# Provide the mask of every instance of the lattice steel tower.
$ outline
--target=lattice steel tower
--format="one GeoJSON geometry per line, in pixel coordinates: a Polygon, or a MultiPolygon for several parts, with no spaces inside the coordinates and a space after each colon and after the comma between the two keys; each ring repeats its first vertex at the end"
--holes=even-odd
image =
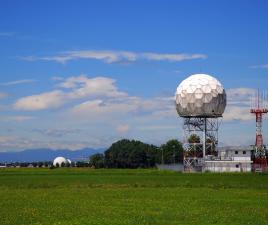
{"type": "Polygon", "coordinates": [[[249,111],[254,114],[255,114],[256,120],[256,134],[254,150],[253,159],[254,167],[255,169],[257,165],[258,166],[262,168],[267,167],[266,150],[266,148],[263,142],[262,129],[262,120],[263,114],[264,114],[268,113],[268,109],[264,107],[266,106],[265,105],[264,96],[262,99],[260,96],[259,91],[258,89],[257,98],[255,98],[255,108],[253,108],[249,111]]]}

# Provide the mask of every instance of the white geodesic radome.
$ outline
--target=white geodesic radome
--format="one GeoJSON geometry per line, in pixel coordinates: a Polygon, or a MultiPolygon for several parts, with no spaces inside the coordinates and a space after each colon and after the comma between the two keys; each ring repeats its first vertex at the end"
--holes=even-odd
{"type": "Polygon", "coordinates": [[[58,167],[62,167],[67,165],[68,161],[63,157],[56,157],[53,162],[53,166],[58,167]]]}
{"type": "Polygon", "coordinates": [[[226,105],[226,94],[223,85],[215,78],[209,75],[205,74],[194,74],[183,80],[177,88],[175,97],[176,101],[176,108],[179,116],[184,117],[221,117],[225,109],[226,105]]]}

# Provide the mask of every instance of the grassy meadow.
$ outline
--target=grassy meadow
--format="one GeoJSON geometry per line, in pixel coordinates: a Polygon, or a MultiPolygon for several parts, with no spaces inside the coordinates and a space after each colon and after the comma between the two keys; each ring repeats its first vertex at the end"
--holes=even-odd
{"type": "Polygon", "coordinates": [[[153,224],[161,224],[165,225],[174,224],[239,224],[243,225],[250,224],[268,224],[268,174],[214,174],[210,173],[198,174],[184,174],[175,172],[144,169],[123,170],[101,169],[97,170],[91,169],[66,168],[61,169],[0,169],[0,224],[20,225],[39,224],[57,224],[68,225],[79,224],[83,225],[88,224],[100,225],[117,224],[153,224]]]}

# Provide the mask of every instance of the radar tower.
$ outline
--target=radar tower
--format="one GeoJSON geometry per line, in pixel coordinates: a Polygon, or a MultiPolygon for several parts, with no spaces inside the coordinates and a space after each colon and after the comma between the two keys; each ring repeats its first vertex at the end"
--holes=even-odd
{"type": "Polygon", "coordinates": [[[202,171],[204,167],[205,162],[207,159],[217,155],[218,133],[219,124],[218,119],[222,117],[226,104],[226,95],[223,85],[215,78],[206,74],[194,74],[182,81],[178,87],[176,93],[176,108],[179,116],[183,118],[184,141],[184,171],[202,171]]]}

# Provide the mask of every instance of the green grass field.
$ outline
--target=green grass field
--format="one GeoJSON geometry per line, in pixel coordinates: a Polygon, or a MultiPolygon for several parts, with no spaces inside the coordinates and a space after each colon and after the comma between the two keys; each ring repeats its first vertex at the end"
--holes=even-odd
{"type": "Polygon", "coordinates": [[[162,224],[166,225],[173,224],[242,224],[268,224],[268,174],[184,174],[173,172],[150,170],[95,170],[87,169],[68,168],[64,169],[0,169],[0,224],[20,225],[25,224],[60,224],[64,225],[75,224],[98,224],[102,225],[111,224],[162,224]]]}

